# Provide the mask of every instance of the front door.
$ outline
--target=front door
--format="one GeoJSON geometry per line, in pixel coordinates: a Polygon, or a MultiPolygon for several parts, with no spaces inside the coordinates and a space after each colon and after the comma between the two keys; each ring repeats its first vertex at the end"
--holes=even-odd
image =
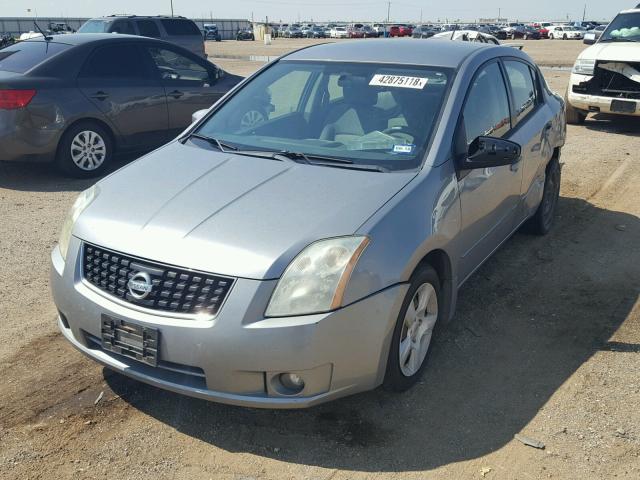
{"type": "MultiPolygon", "coordinates": [[[[513,165],[478,169],[459,172],[459,187],[462,217],[462,231],[460,237],[462,257],[460,261],[459,279],[463,281],[513,232],[519,203],[522,173],[520,162],[513,165]]],[[[495,61],[481,67],[474,78],[466,99],[462,119],[467,146],[479,136],[505,137],[511,129],[511,116],[507,91],[500,64],[495,61]]]]}
{"type": "Polygon", "coordinates": [[[169,112],[169,139],[173,138],[191,124],[192,114],[196,111],[209,108],[226,93],[218,84],[215,66],[203,60],[168,47],[148,46],[147,49],[158,71],[158,75],[166,92],[169,112]]]}

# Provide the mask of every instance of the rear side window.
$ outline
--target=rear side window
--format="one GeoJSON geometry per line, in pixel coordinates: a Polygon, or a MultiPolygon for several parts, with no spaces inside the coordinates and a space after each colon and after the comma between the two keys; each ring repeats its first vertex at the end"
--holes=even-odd
{"type": "Polygon", "coordinates": [[[482,68],[476,76],[470,89],[463,112],[467,141],[469,145],[479,136],[503,137],[511,129],[509,103],[505,83],[499,65],[494,62],[482,68]]]}
{"type": "Polygon", "coordinates": [[[85,78],[128,79],[138,79],[148,77],[144,66],[144,62],[138,48],[133,45],[112,45],[99,48],[92,53],[81,71],[80,77],[85,78]]]}
{"type": "Polygon", "coordinates": [[[529,66],[519,61],[505,61],[504,64],[513,95],[515,110],[516,122],[520,121],[536,108],[536,90],[529,66]]]}
{"type": "Polygon", "coordinates": [[[136,22],[141,36],[149,37],[154,38],[160,38],[161,36],[159,29],[155,21],[151,20],[140,20],[136,22]]]}
{"type": "Polygon", "coordinates": [[[196,35],[201,36],[200,31],[193,21],[183,19],[162,19],[161,22],[166,31],[168,35],[173,36],[190,36],[196,35]]]}
{"type": "Polygon", "coordinates": [[[24,41],[0,50],[0,71],[7,71],[17,73],[24,73],[45,61],[70,48],[70,45],[51,42],[39,41],[24,41]]]}

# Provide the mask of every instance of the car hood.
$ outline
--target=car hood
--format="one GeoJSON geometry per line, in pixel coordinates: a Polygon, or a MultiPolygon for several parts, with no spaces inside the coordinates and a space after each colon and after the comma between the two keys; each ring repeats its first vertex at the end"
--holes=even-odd
{"type": "Polygon", "coordinates": [[[603,43],[597,43],[591,46],[582,52],[579,57],[581,59],[588,59],[603,60],[623,62],[640,62],[640,43],[626,42],[607,42],[603,43]]]}
{"type": "Polygon", "coordinates": [[[228,154],[173,142],[122,169],[99,183],[100,194],[79,218],[74,228],[74,235],[88,242],[124,253],[164,263],[208,272],[253,279],[278,279],[290,261],[307,245],[319,239],[354,234],[361,225],[415,176],[416,172],[380,173],[310,165],[228,154]]]}

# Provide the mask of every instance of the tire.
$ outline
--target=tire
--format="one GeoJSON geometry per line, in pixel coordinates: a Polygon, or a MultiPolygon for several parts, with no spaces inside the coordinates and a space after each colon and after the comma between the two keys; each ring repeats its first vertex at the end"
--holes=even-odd
{"type": "Polygon", "coordinates": [[[543,195],[541,202],[536,212],[528,221],[526,226],[528,231],[533,234],[542,236],[549,233],[553,225],[559,195],[561,176],[561,170],[558,158],[554,157],[547,166],[543,195]]]}
{"type": "Polygon", "coordinates": [[[553,34],[549,34],[549,38],[550,40],[554,40],[554,36],[553,34]]]}
{"type": "Polygon", "coordinates": [[[111,163],[114,155],[115,145],[110,132],[99,124],[95,122],[87,120],[75,124],[65,132],[58,146],[56,158],[56,166],[67,175],[78,178],[89,178],[101,175],[111,163]]]}
{"type": "Polygon", "coordinates": [[[563,40],[567,40],[568,38],[566,34],[563,35],[563,40]]]}
{"type": "Polygon", "coordinates": [[[412,276],[411,283],[401,308],[393,334],[390,347],[383,387],[386,391],[399,392],[406,391],[418,381],[427,363],[433,341],[436,337],[438,326],[441,322],[441,317],[444,310],[442,306],[440,281],[436,272],[429,264],[417,269],[412,276]],[[412,315],[410,311],[416,311],[415,305],[417,300],[418,314],[426,306],[426,313],[420,321],[416,321],[416,316],[412,315]],[[408,340],[409,344],[403,351],[410,351],[403,362],[400,357],[401,345],[408,340]],[[417,342],[409,340],[411,332],[415,334],[414,338],[417,342]]]}
{"type": "Polygon", "coordinates": [[[566,120],[567,124],[574,125],[584,125],[587,115],[587,113],[577,109],[570,104],[568,98],[568,94],[569,93],[565,94],[566,114],[566,120]]]}

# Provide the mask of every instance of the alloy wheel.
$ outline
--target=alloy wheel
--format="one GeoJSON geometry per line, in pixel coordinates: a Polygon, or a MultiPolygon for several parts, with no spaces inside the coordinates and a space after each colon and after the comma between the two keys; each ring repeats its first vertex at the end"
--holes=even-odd
{"type": "Polygon", "coordinates": [[[265,117],[260,111],[256,110],[250,110],[241,117],[240,124],[243,127],[252,127],[262,123],[265,121],[265,117]]]}
{"type": "Polygon", "coordinates": [[[91,171],[100,167],[106,158],[107,152],[106,144],[103,138],[96,132],[90,130],[86,130],[78,133],[72,140],[70,150],[71,159],[76,166],[82,170],[87,171],[91,171]]]}
{"type": "Polygon", "coordinates": [[[438,314],[438,304],[436,291],[430,283],[423,283],[416,291],[407,308],[400,336],[399,357],[400,370],[404,376],[409,377],[414,375],[420,370],[429,349],[438,314]]]}

